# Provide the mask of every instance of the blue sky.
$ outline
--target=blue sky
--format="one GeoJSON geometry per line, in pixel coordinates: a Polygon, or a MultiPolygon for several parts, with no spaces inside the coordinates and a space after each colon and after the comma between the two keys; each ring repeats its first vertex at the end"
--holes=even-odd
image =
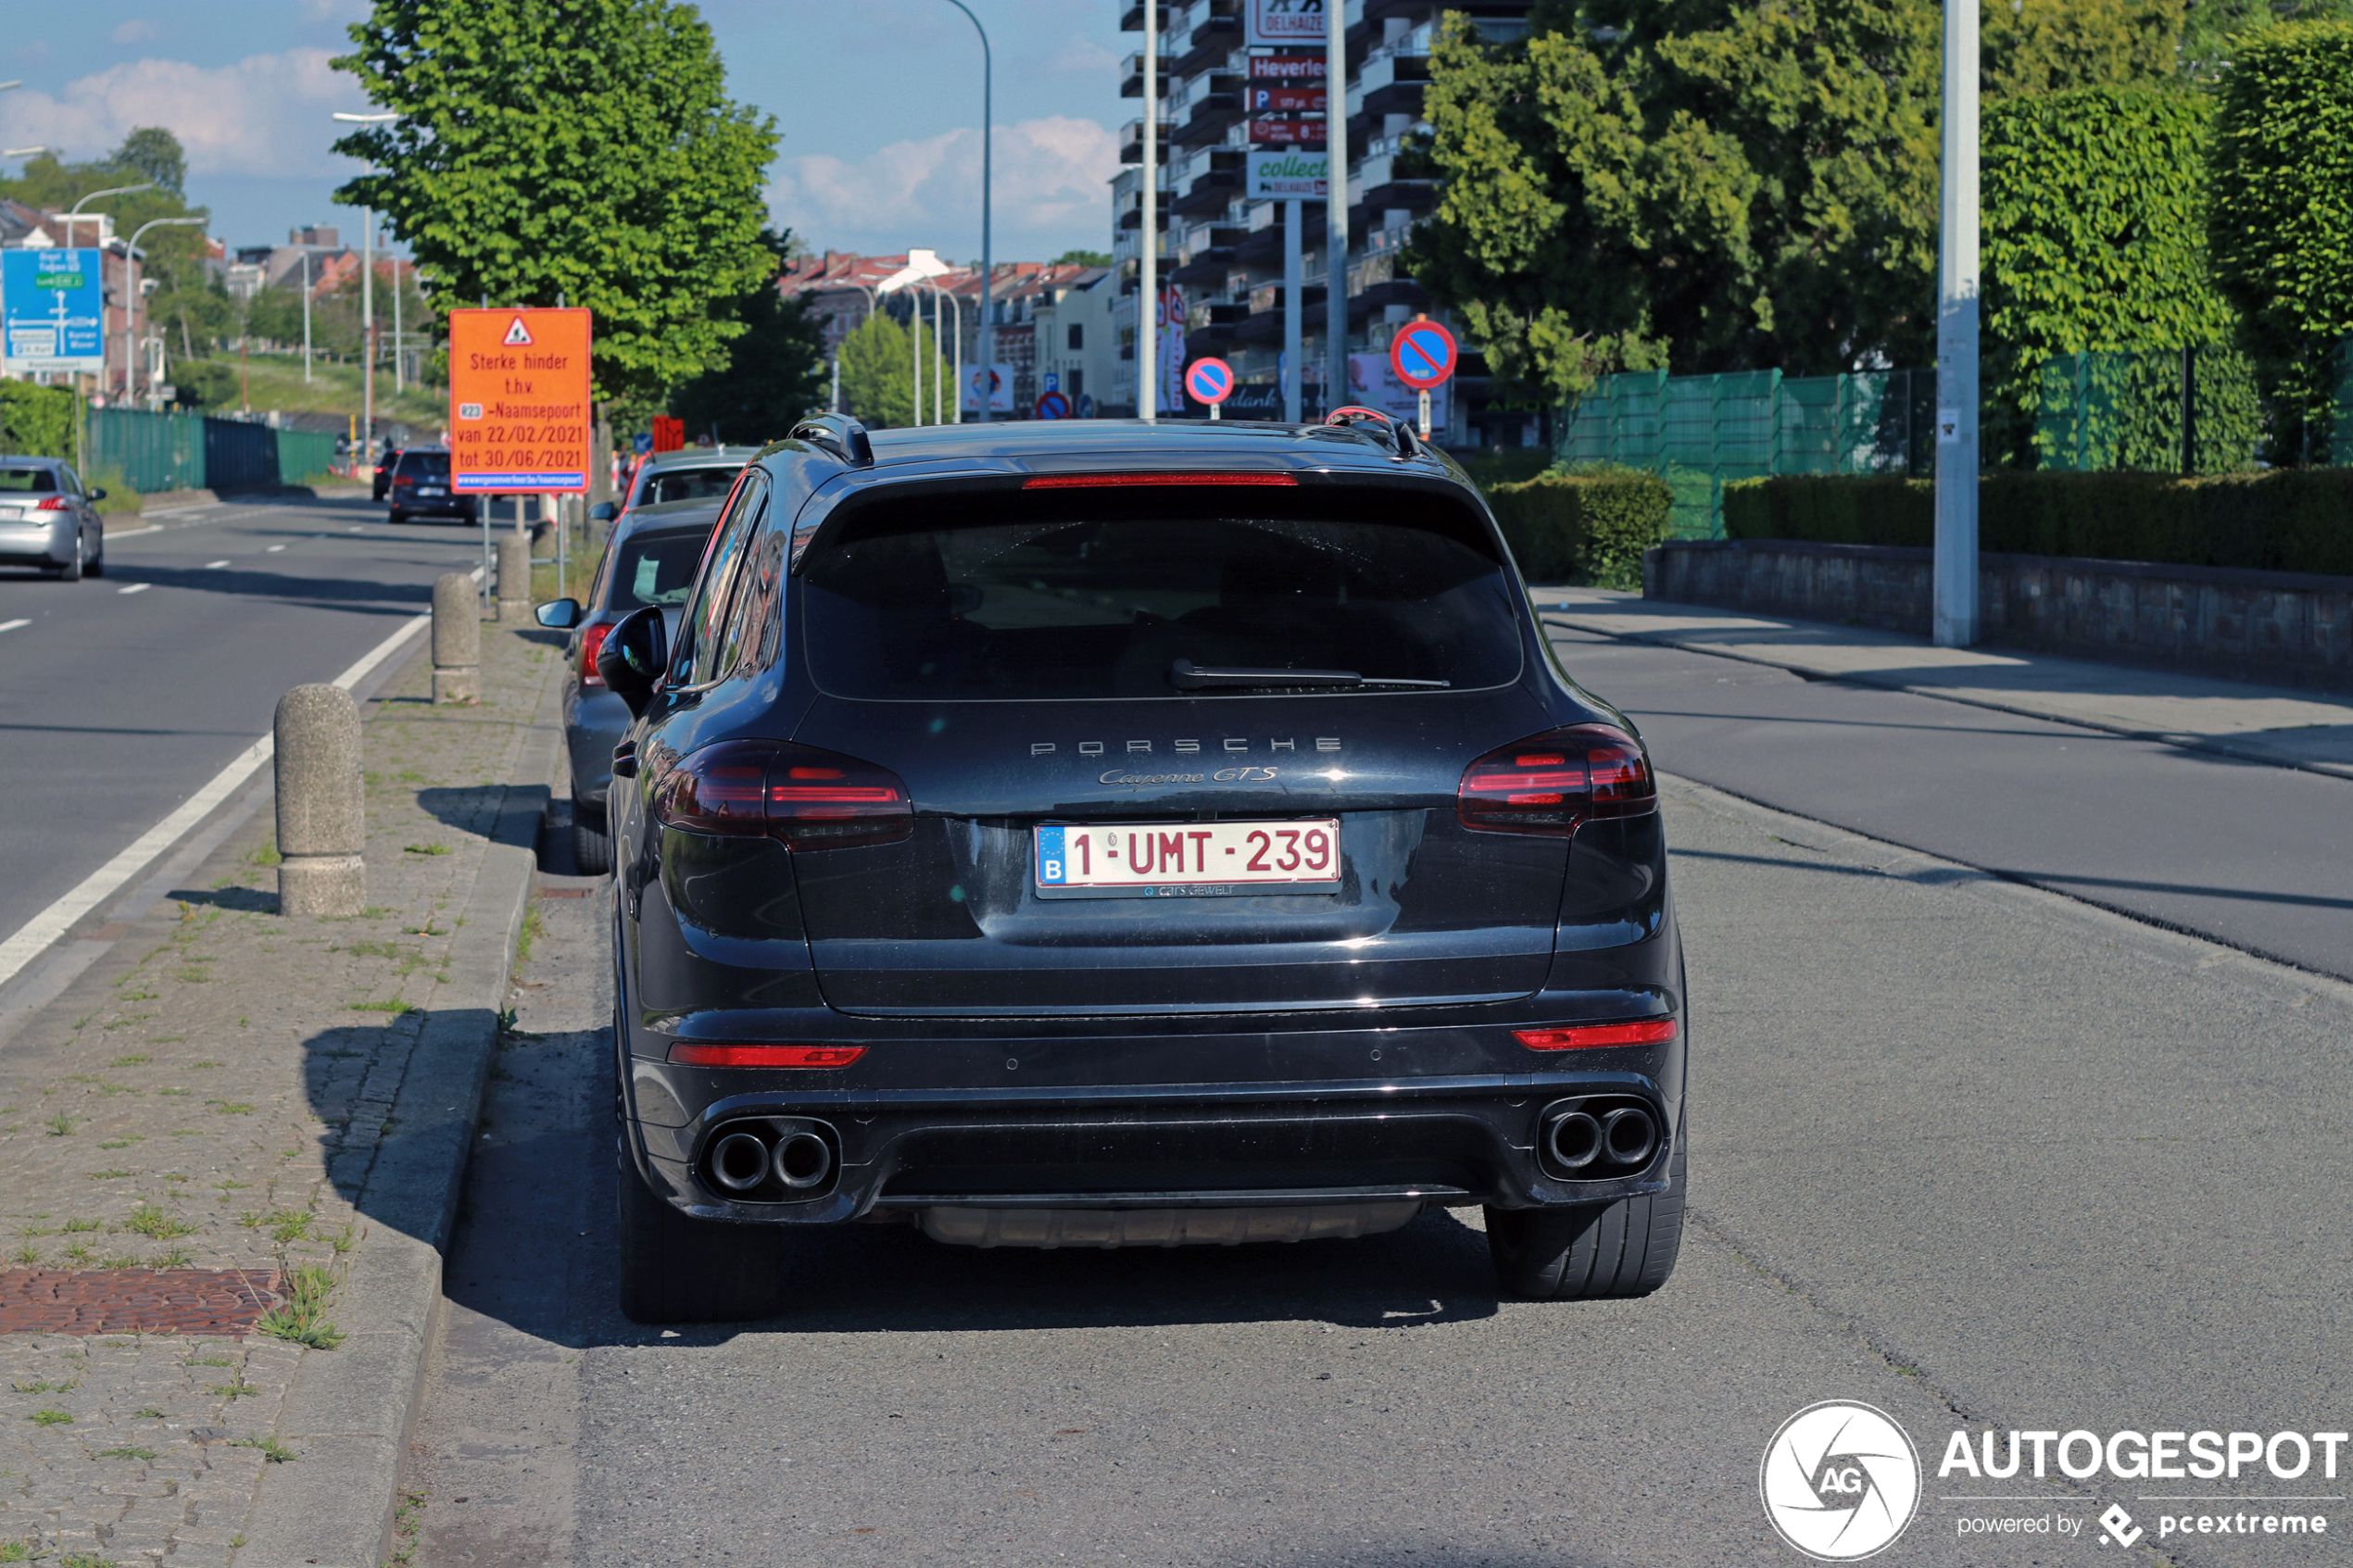
{"type": "MultiPolygon", "coordinates": [[[[0,80],[22,78],[24,88],[0,94],[0,145],[55,144],[70,159],[101,155],[137,124],[170,127],[190,151],[189,196],[215,212],[214,232],[232,245],[282,241],[290,226],[317,220],[357,232],[352,215],[327,198],[351,167],[330,153],[333,111],[367,107],[353,81],[325,64],[347,47],[346,26],[368,12],[359,0],[78,0],[71,6],[12,0],[0,39],[0,80]]],[[[724,55],[730,94],[773,114],[784,137],[767,190],[771,211],[815,247],[876,252],[929,245],[960,260],[979,255],[980,50],[970,22],[942,0],[711,0],[701,6],[724,55]]],[[[1071,247],[1107,248],[1115,128],[1135,111],[1118,97],[1114,62],[1135,44],[1116,31],[1116,0],[968,0],[989,31],[996,54],[995,254],[1001,259],[1044,259],[1071,247]]]]}

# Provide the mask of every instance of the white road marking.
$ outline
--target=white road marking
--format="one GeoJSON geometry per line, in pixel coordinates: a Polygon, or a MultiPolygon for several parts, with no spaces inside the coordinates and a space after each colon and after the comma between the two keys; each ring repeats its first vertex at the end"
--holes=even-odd
{"type": "Polygon", "coordinates": [[[119,594],[127,596],[145,592],[153,585],[146,583],[138,583],[118,589],[119,594]]]}
{"type": "Polygon", "coordinates": [[[0,623],[0,633],[31,624],[30,619],[16,619],[0,623]]]}
{"type": "MultiPolygon", "coordinates": [[[[95,872],[0,943],[0,984],[6,983],[156,858],[199,823],[273,757],[275,737],[265,734],[186,801],[95,872]]],[[[333,682],[344,690],[350,690],[432,621],[429,613],[408,620],[333,682]]],[[[0,624],[0,632],[29,623],[22,620],[0,624]]]]}
{"type": "Polygon", "coordinates": [[[364,532],[364,525],[352,525],[347,531],[351,533],[359,533],[364,532]]]}
{"type": "Polygon", "coordinates": [[[210,570],[225,568],[231,564],[226,558],[207,563],[205,570],[210,570]]]}
{"type": "Polygon", "coordinates": [[[143,528],[107,532],[104,537],[109,540],[118,540],[164,531],[161,525],[151,524],[143,528]]]}
{"type": "Polygon", "coordinates": [[[267,546],[265,553],[276,553],[285,549],[286,546],[282,544],[267,546]]]}

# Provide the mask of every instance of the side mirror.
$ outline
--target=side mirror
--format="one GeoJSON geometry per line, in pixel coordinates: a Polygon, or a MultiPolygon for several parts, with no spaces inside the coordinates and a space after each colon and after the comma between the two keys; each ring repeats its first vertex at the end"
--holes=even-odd
{"type": "Polygon", "coordinates": [[[614,504],[610,502],[597,504],[589,508],[587,515],[592,521],[610,522],[617,517],[618,511],[614,504]]]}
{"type": "Polygon", "coordinates": [[[570,597],[564,597],[537,606],[534,614],[540,626],[557,629],[571,629],[580,623],[582,608],[578,601],[570,597]]]}
{"type": "Polygon", "coordinates": [[[88,493],[88,498],[94,502],[105,499],[108,492],[103,488],[93,488],[88,493]]]}
{"type": "Polygon", "coordinates": [[[623,698],[634,717],[643,713],[669,660],[668,636],[661,609],[649,607],[635,611],[616,624],[597,653],[597,671],[610,690],[623,698]]]}

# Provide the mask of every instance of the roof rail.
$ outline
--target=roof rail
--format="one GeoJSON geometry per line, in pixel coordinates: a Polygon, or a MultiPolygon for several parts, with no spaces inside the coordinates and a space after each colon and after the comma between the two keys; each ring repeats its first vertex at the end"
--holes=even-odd
{"type": "Polygon", "coordinates": [[[832,452],[854,468],[872,467],[875,461],[866,428],[853,417],[837,413],[825,413],[807,417],[793,426],[789,436],[832,452]]]}
{"type": "Polygon", "coordinates": [[[1331,410],[1323,422],[1328,426],[1351,427],[1365,423],[1399,458],[1411,458],[1421,454],[1423,447],[1409,422],[1398,420],[1385,412],[1365,407],[1350,405],[1331,410]]]}

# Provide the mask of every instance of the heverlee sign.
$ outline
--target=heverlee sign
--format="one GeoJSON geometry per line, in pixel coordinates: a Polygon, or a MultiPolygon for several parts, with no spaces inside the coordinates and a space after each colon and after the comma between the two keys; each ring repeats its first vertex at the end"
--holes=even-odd
{"type": "Polygon", "coordinates": [[[1327,60],[1322,53],[1250,56],[1248,63],[1248,81],[1254,82],[1320,82],[1326,81],[1327,60]]]}

